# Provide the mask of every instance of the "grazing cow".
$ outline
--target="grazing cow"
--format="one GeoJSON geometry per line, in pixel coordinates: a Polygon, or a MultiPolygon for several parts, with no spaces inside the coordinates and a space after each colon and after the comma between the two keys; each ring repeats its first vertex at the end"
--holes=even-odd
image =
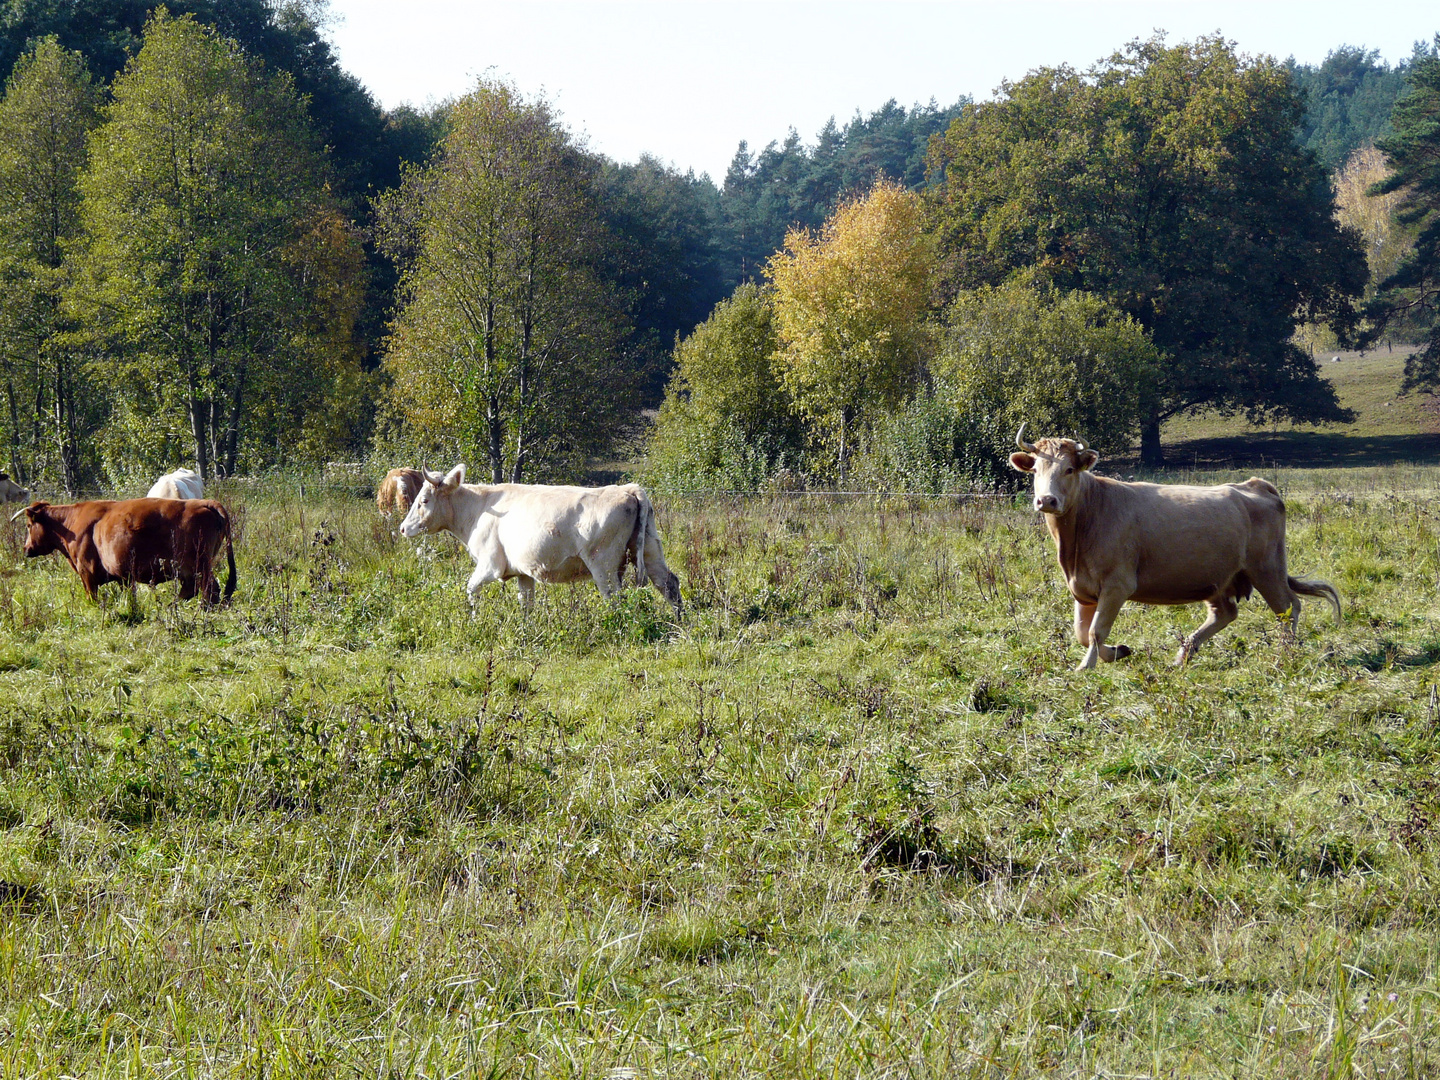
{"type": "Polygon", "coordinates": [[[409,468],[395,468],[387,472],[379,487],[376,500],[379,511],[387,520],[396,512],[407,513],[424,483],[424,476],[420,470],[409,468]]]}
{"type": "Polygon", "coordinates": [[[1197,648],[1236,617],[1237,603],[1257,589],[1275,613],[1288,621],[1292,634],[1298,627],[1301,595],[1329,599],[1340,619],[1340,599],[1331,584],[1288,577],[1285,538],[1285,506],[1275,487],[1261,478],[1210,487],[1126,483],[1090,473],[1099,455],[1073,439],[1045,438],[1033,445],[1023,441],[1024,424],[1015,438],[1022,452],[1011,454],[1013,468],[1034,475],[1034,502],[1056,544],[1060,567],[1075,602],[1075,632],[1080,644],[1089,646],[1079,670],[1130,655],[1129,647],[1104,643],[1120,608],[1128,600],[1149,604],[1206,603],[1209,617],[1180,647],[1175,664],[1184,665],[1197,648]]]}
{"type": "Polygon", "coordinates": [[[199,474],[187,468],[179,468],[158,478],[147,493],[146,498],[178,499],[203,499],[203,481],[199,474]]]}
{"type": "Polygon", "coordinates": [[[230,600],[237,582],[230,523],[224,507],[214,501],[146,498],[120,501],[90,501],[64,505],[35,502],[14,516],[27,515],[29,527],[24,549],[27,557],[37,557],[61,550],[76,571],[88,595],[95,601],[100,586],[112,581],[153,585],[170,580],[180,581],[180,599],[190,599],[199,591],[207,603],[216,603],[221,596],[212,566],[223,542],[227,548],[229,574],[223,599],[230,600]]]}
{"type": "Polygon", "coordinates": [[[448,530],[466,546],[477,564],[466,586],[472,599],[483,584],[516,578],[523,603],[532,604],[536,582],[561,583],[591,578],[604,597],[615,593],[628,560],[635,562],[637,585],[651,581],[678,612],[682,610],[678,580],[665,564],[648,495],[637,484],[596,488],[515,484],[465,485],[463,463],[444,475],[424,471],[424,483],[399,530],[406,538],[448,530]]]}
{"type": "Polygon", "coordinates": [[[0,501],[7,502],[18,501],[28,497],[29,493],[27,489],[12,481],[6,473],[0,472],[0,501]]]}

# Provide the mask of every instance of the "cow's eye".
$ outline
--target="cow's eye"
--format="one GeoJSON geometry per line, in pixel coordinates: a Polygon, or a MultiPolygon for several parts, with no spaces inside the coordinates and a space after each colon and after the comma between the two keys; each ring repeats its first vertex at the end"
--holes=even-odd
{"type": "Polygon", "coordinates": [[[1066,475],[1072,474],[1076,471],[1073,466],[1071,467],[1067,467],[1066,471],[1066,475]]]}

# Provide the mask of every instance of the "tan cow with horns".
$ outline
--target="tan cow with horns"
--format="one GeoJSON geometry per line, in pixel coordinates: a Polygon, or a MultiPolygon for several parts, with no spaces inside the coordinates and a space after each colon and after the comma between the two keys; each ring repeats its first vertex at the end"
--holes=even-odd
{"type": "Polygon", "coordinates": [[[1275,613],[1288,621],[1291,632],[1298,628],[1301,595],[1329,599],[1340,619],[1340,596],[1330,584],[1289,577],[1287,570],[1284,503],[1274,485],[1254,476],[1243,483],[1206,487],[1122,482],[1091,473],[1099,454],[1072,439],[1044,438],[1034,445],[1023,441],[1024,424],[1015,437],[1020,450],[1009,458],[1014,469],[1034,475],[1034,503],[1056,544],[1060,567],[1075,602],[1075,632],[1080,644],[1088,646],[1080,671],[1130,654],[1128,646],[1105,644],[1114,620],[1126,600],[1149,604],[1206,603],[1209,617],[1180,647],[1175,664],[1183,666],[1201,644],[1235,619],[1238,602],[1257,589],[1275,613]]]}

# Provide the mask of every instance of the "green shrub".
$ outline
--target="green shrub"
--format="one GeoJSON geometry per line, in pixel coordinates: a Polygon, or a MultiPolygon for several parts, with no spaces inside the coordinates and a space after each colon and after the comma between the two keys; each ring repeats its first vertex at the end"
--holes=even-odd
{"type": "Polygon", "coordinates": [[[1029,425],[1031,436],[1077,436],[1089,444],[1119,450],[1132,445],[1155,389],[1161,356],[1141,325],[1098,297],[1081,291],[1064,292],[1019,281],[960,295],[949,312],[949,330],[934,369],[938,396],[964,417],[984,417],[1006,453],[1021,422],[1029,425]]]}

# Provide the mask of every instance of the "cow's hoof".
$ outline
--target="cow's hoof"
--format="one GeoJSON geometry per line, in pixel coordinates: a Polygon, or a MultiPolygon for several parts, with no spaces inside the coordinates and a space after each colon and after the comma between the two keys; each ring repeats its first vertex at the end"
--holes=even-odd
{"type": "Polygon", "coordinates": [[[1124,645],[1117,645],[1113,647],[1114,650],[1112,660],[1119,660],[1127,657],[1132,654],[1132,649],[1124,645]]]}

